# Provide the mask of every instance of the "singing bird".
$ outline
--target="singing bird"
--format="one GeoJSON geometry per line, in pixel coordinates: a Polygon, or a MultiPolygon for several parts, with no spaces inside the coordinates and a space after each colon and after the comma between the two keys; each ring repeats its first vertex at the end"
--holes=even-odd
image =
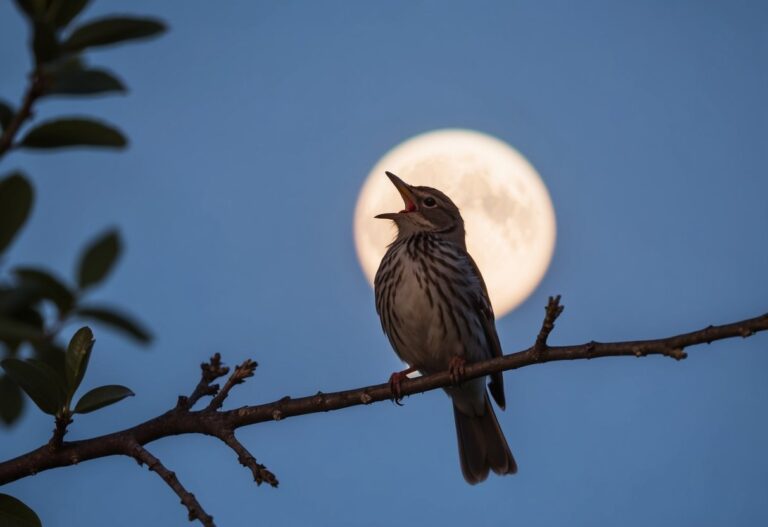
{"type": "MultiPolygon", "coordinates": [[[[502,355],[494,317],[484,281],[477,266],[466,249],[464,223],[458,208],[445,194],[434,188],[409,185],[392,173],[385,172],[403,198],[405,208],[399,212],[379,214],[376,218],[393,220],[399,233],[382,260],[375,277],[376,308],[384,331],[398,356],[411,367],[391,375],[390,382],[394,394],[399,398],[400,384],[407,374],[417,370],[424,374],[449,370],[456,383],[444,389],[452,400],[462,474],[468,483],[475,484],[486,479],[490,469],[500,475],[516,473],[517,467],[489,400],[484,377],[461,382],[465,364],[502,355]]],[[[506,406],[501,372],[492,374],[488,389],[501,410],[506,406]]]]}

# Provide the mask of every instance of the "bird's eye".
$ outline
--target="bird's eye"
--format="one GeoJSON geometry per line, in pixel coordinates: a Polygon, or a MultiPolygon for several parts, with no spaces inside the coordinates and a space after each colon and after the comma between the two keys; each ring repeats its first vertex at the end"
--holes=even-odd
{"type": "Polygon", "coordinates": [[[436,205],[437,204],[435,199],[431,197],[427,197],[423,202],[423,204],[427,207],[435,207],[436,205]]]}

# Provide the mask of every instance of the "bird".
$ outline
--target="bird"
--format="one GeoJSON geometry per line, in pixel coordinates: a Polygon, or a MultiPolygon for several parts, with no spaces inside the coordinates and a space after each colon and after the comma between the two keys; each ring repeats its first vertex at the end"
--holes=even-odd
{"type": "Polygon", "coordinates": [[[458,208],[448,196],[435,188],[409,185],[392,172],[385,172],[404,201],[404,210],[379,214],[375,218],[392,220],[397,228],[397,237],[388,247],[375,276],[374,283],[376,307],[383,330],[396,354],[410,367],[392,374],[389,380],[395,402],[400,401],[400,384],[410,372],[418,371],[424,375],[448,370],[454,383],[444,389],[452,401],[461,470],[465,480],[473,485],[486,480],[490,470],[500,475],[517,473],[517,465],[491,405],[488,391],[502,411],[505,404],[502,372],[491,374],[487,391],[484,377],[461,381],[466,364],[501,356],[502,351],[486,286],[479,270],[466,248],[464,223],[458,208]]]}

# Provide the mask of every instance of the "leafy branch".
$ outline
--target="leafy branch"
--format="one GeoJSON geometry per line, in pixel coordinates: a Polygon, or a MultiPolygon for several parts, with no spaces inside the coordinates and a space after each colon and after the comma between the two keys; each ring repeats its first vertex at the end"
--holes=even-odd
{"type": "MultiPolygon", "coordinates": [[[[190,396],[180,396],[174,408],[163,414],[131,428],[94,438],[53,445],[49,443],[9,461],[0,464],[0,485],[30,476],[46,470],[113,455],[136,457],[137,445],[142,446],[164,437],[182,434],[203,434],[219,439],[237,454],[239,462],[251,470],[257,484],[265,483],[277,487],[277,478],[254,458],[246,448],[235,439],[235,429],[268,421],[277,421],[300,415],[330,411],[392,399],[394,395],[389,383],[330,393],[319,392],[315,395],[293,399],[287,396],[273,402],[227,410],[220,409],[230,390],[253,374],[257,364],[247,359],[232,372],[223,387],[213,384],[215,380],[228,374],[230,369],[222,365],[220,355],[216,354],[208,362],[201,365],[201,378],[190,396]],[[211,402],[201,410],[193,410],[194,405],[203,397],[212,397],[211,402]]],[[[557,296],[549,301],[539,334],[530,348],[500,357],[467,365],[462,381],[499,372],[555,361],[624,356],[638,357],[660,355],[679,360],[687,358],[686,348],[719,340],[750,336],[768,329],[768,313],[758,317],[658,339],[605,343],[595,342],[566,346],[550,346],[546,341],[563,309],[557,296]]],[[[449,371],[403,380],[400,389],[402,397],[449,386],[454,382],[449,371]]],[[[190,519],[198,519],[205,525],[213,525],[211,519],[176,478],[169,479],[162,468],[158,473],[182,499],[189,511],[190,519]]]]}
{"type": "MultiPolygon", "coordinates": [[[[18,108],[0,99],[0,160],[15,149],[55,149],[77,146],[124,147],[127,142],[123,134],[113,126],[88,117],[69,116],[34,125],[34,109],[37,103],[53,97],[92,96],[126,92],[125,84],[116,75],[102,68],[88,67],[84,55],[92,49],[145,38],[162,33],[166,25],[154,19],[133,17],[107,17],[85,22],[70,28],[71,24],[88,5],[88,0],[15,0],[31,29],[30,45],[33,61],[29,82],[18,108]]],[[[115,266],[122,249],[120,234],[111,228],[86,246],[80,257],[73,286],[50,271],[36,266],[17,265],[0,277],[0,354],[14,359],[31,351],[33,356],[22,367],[12,362],[10,368],[44,370],[40,375],[64,375],[64,347],[57,342],[59,331],[72,320],[83,320],[111,327],[143,344],[151,341],[151,334],[133,317],[114,307],[86,302],[88,294],[105,280],[115,266]],[[54,311],[45,308],[52,305],[54,311]]],[[[6,263],[2,258],[22,229],[32,211],[35,193],[28,179],[19,170],[0,178],[0,264],[6,263]]],[[[24,400],[17,384],[10,374],[0,376],[0,423],[11,425],[21,416],[24,400]]],[[[62,414],[60,423],[67,420],[62,414]]]]}
{"type": "MultiPolygon", "coordinates": [[[[126,387],[110,385],[91,390],[73,404],[73,398],[85,373],[93,342],[91,331],[85,327],[75,334],[66,350],[57,340],[62,328],[72,320],[87,320],[113,328],[145,344],[151,340],[151,334],[134,318],[113,307],[84,302],[87,295],[109,275],[120,255],[122,243],[118,232],[111,228],[81,252],[75,285],[70,285],[48,270],[31,266],[17,266],[0,275],[0,356],[5,374],[0,375],[0,424],[9,426],[18,420],[24,408],[23,390],[41,410],[55,417],[55,429],[49,445],[58,449],[74,415],[94,411],[132,394],[126,387]]],[[[90,67],[84,57],[90,50],[159,35],[165,31],[165,25],[156,19],[133,17],[106,17],[71,25],[87,7],[89,0],[14,0],[30,28],[30,48],[33,60],[28,82],[18,107],[0,98],[0,162],[14,150],[47,150],[74,147],[96,147],[123,148],[128,144],[125,135],[116,127],[93,117],[65,116],[34,124],[36,105],[50,98],[92,96],[125,93],[126,89],[122,80],[107,69],[90,67]]],[[[0,177],[0,265],[5,264],[4,254],[22,229],[32,210],[35,194],[29,180],[18,170],[0,177]]],[[[0,525],[41,525],[36,514],[16,498],[0,493],[0,525]]]]}
{"type": "Polygon", "coordinates": [[[32,33],[31,45],[34,63],[27,88],[18,109],[0,99],[0,124],[3,130],[0,140],[0,160],[14,148],[45,149],[75,146],[109,147],[122,148],[127,144],[126,138],[118,129],[108,124],[89,118],[71,117],[49,121],[29,130],[21,140],[16,140],[21,128],[34,117],[33,105],[41,98],[55,96],[87,96],[126,92],[122,81],[106,69],[89,68],[82,55],[92,49],[155,36],[165,31],[165,24],[155,19],[131,17],[108,17],[86,22],[70,30],[68,26],[88,4],[88,0],[15,0],[31,27],[32,33]]]}

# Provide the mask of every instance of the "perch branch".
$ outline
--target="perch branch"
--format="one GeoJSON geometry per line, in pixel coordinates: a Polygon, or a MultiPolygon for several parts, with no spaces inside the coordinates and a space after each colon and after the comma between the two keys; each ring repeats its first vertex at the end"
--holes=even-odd
{"type": "MultiPolygon", "coordinates": [[[[52,468],[72,465],[87,460],[115,455],[136,456],[137,448],[164,437],[190,433],[207,435],[220,439],[237,453],[239,462],[251,470],[257,483],[264,481],[276,487],[277,478],[255,459],[234,436],[234,429],[266,421],[275,421],[294,416],[329,411],[391,399],[392,393],[389,383],[330,393],[319,392],[315,395],[294,399],[287,397],[269,403],[223,411],[219,409],[231,389],[252,375],[257,363],[247,360],[235,369],[221,390],[211,382],[229,372],[216,354],[209,363],[202,364],[202,378],[190,397],[180,397],[176,407],[157,417],[125,430],[88,439],[61,443],[57,446],[48,444],[0,464],[0,485],[21,479],[52,468]],[[213,396],[208,408],[194,412],[191,407],[203,396],[213,396]]],[[[558,296],[550,299],[542,326],[533,346],[525,350],[466,366],[464,378],[469,379],[546,362],[604,357],[661,355],[680,360],[686,357],[685,348],[724,339],[749,336],[768,329],[768,314],[719,326],[709,326],[700,330],[659,339],[604,343],[592,341],[584,344],[565,346],[548,346],[547,341],[555,321],[562,311],[558,296]]],[[[401,384],[402,395],[410,395],[448,386],[452,383],[451,374],[447,371],[412,379],[405,379],[401,384]]]]}
{"type": "Polygon", "coordinates": [[[140,465],[146,464],[149,470],[153,471],[159,475],[166,483],[179,497],[182,504],[188,509],[188,519],[191,521],[198,520],[206,527],[214,527],[213,517],[207,514],[193,494],[186,490],[184,486],[179,481],[175,473],[169,470],[153,455],[136,442],[132,447],[130,454],[140,465]]]}

